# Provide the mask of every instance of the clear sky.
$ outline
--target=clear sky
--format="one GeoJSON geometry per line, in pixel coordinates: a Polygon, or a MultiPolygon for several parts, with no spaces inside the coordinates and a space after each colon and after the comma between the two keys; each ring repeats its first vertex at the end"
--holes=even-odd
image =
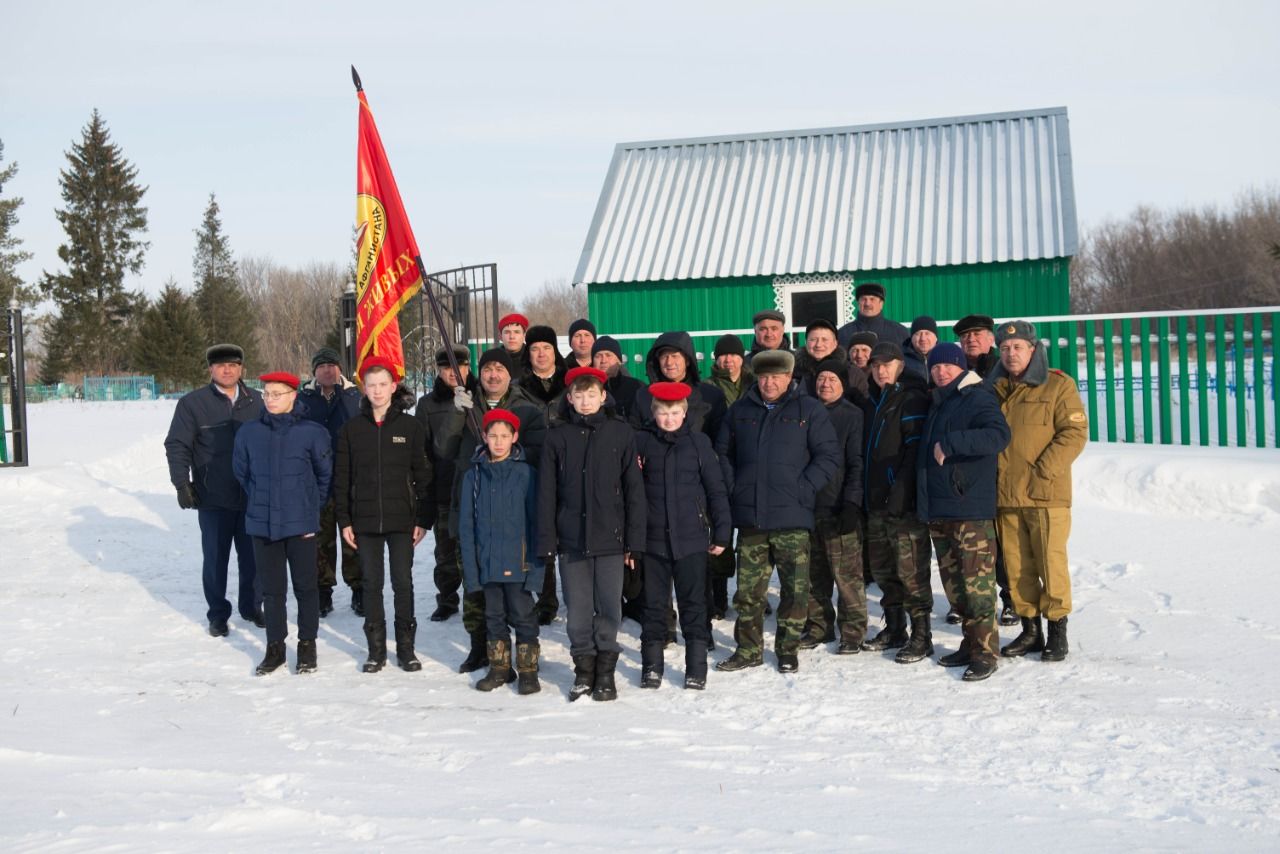
{"type": "Polygon", "coordinates": [[[150,243],[145,272],[129,285],[155,294],[170,275],[189,288],[194,235],[210,190],[217,193],[233,250],[291,264],[345,262],[354,208],[356,101],[348,66],[359,69],[428,268],[497,261],[502,291],[515,300],[547,279],[572,278],[614,145],[618,141],[858,124],[1064,105],[1069,109],[1080,226],[1127,214],[1137,205],[1228,204],[1245,187],[1280,185],[1280,2],[1091,2],[1064,3],[647,2],[357,3],[3,2],[4,57],[0,67],[0,138],[21,172],[4,193],[24,197],[17,233],[36,257],[20,270],[28,282],[59,268],[58,173],[95,106],[149,188],[150,243]]]}

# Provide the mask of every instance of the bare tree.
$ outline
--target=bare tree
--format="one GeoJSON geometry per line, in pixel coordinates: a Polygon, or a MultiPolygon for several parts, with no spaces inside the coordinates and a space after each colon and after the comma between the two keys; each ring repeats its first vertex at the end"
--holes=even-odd
{"type": "Polygon", "coordinates": [[[564,278],[545,281],[539,290],[523,301],[523,312],[529,319],[531,323],[551,326],[560,335],[566,334],[569,326],[574,320],[586,317],[588,308],[587,295],[585,287],[574,287],[564,278]]]}
{"type": "Polygon", "coordinates": [[[338,300],[347,279],[340,264],[314,262],[298,269],[279,266],[268,258],[251,256],[238,259],[238,273],[241,284],[253,303],[257,324],[257,351],[262,362],[249,370],[289,370],[303,375],[310,374],[310,356],[329,339],[337,318],[338,300]]]}

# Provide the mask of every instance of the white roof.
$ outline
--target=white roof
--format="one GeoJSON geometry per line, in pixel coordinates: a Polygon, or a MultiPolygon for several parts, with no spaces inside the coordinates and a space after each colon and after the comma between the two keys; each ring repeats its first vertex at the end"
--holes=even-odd
{"type": "Polygon", "coordinates": [[[624,282],[875,270],[1073,256],[1078,244],[1066,107],[1016,112],[886,124],[618,144],[616,148],[576,272],[574,283],[624,282]]]}

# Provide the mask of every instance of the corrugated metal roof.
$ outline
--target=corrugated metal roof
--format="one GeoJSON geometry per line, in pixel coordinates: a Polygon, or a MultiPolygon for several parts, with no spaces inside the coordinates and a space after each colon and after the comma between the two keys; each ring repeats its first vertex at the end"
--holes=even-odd
{"type": "Polygon", "coordinates": [[[618,144],[615,150],[575,277],[576,284],[855,271],[1063,257],[1076,253],[1077,232],[1066,107],[887,124],[618,144]]]}

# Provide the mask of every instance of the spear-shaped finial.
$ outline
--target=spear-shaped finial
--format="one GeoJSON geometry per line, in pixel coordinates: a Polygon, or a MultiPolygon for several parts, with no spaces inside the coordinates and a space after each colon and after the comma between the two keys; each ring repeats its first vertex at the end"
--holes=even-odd
{"type": "Polygon", "coordinates": [[[362,92],[363,89],[361,80],[353,64],[351,70],[352,78],[357,92],[362,92]]]}

